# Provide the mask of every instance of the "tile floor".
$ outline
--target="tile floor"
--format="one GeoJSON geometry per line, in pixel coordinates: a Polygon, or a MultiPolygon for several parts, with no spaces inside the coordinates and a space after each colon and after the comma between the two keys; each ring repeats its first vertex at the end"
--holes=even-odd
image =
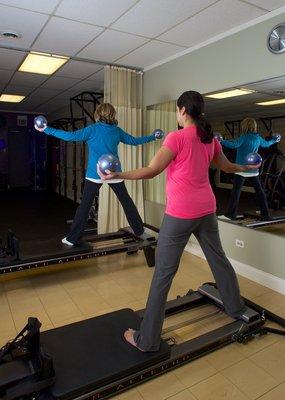
{"type": "MultiPolygon", "coordinates": [[[[153,270],[147,267],[142,254],[132,256],[122,255],[108,256],[61,267],[50,267],[37,271],[22,272],[18,275],[2,277],[0,281],[0,313],[1,317],[0,338],[0,346],[13,337],[24,325],[28,316],[37,316],[43,325],[42,330],[49,329],[125,307],[139,309],[144,307],[153,270]]],[[[166,399],[177,400],[281,400],[285,398],[285,341],[282,337],[271,334],[255,340],[246,345],[234,344],[195,361],[115,397],[118,400],[162,400],[166,399]]],[[[178,274],[175,279],[169,295],[170,299],[185,293],[189,288],[196,289],[202,282],[214,280],[205,261],[188,253],[184,253],[178,274]]],[[[285,317],[285,296],[284,296],[240,276],[239,280],[243,295],[285,317]]]]}

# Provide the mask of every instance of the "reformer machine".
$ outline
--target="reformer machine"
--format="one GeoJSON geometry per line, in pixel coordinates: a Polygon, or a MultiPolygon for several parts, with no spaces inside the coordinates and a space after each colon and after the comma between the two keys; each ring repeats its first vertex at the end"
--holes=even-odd
{"type": "MultiPolygon", "coordinates": [[[[61,243],[56,243],[48,249],[37,249],[36,243],[31,243],[31,247],[34,246],[35,250],[31,250],[30,255],[21,255],[21,246],[17,238],[12,232],[8,233],[8,241],[9,245],[2,247],[0,255],[0,275],[3,274],[36,268],[45,267],[50,265],[67,263],[74,261],[87,259],[119,253],[124,253],[131,254],[135,253],[139,250],[143,250],[146,260],[148,266],[153,268],[154,264],[155,248],[157,243],[157,239],[154,235],[146,234],[144,239],[137,237],[129,227],[120,229],[116,232],[97,235],[93,233],[93,229],[85,231],[84,235],[80,244],[69,248],[61,243]]],[[[144,226],[152,230],[158,231],[156,228],[144,223],[144,226]]]]}
{"type": "Polygon", "coordinates": [[[37,332],[32,333],[27,324],[25,335],[20,335],[13,341],[4,346],[0,352],[0,399],[5,400],[23,399],[44,400],[92,400],[109,398],[125,390],[155,377],[233,342],[246,343],[258,336],[264,335],[269,332],[284,335],[285,330],[267,327],[266,321],[273,321],[285,328],[285,320],[262,308],[249,300],[244,299],[247,307],[244,313],[239,320],[235,320],[226,315],[218,290],[214,283],[205,283],[196,291],[191,290],[184,296],[167,302],[166,321],[170,320],[170,326],[164,329],[159,352],[143,353],[123,340],[123,331],[129,327],[138,329],[145,310],[135,312],[130,309],[123,309],[96,317],[44,332],[39,335],[39,323],[37,332]],[[181,340],[174,339],[175,335],[202,323],[209,324],[212,319],[215,323],[213,329],[199,335],[183,340],[183,335],[180,335],[181,340]],[[185,316],[182,322],[171,325],[172,316],[185,316]],[[33,342],[37,345],[31,346],[34,334],[39,339],[33,342]],[[217,325],[217,317],[221,318],[220,325],[217,325]]]}
{"type": "MultiPolygon", "coordinates": [[[[247,212],[244,212],[244,213],[236,218],[236,220],[231,220],[227,219],[226,221],[233,224],[238,225],[244,226],[250,228],[256,229],[270,226],[280,224],[285,224],[285,215],[275,216],[271,216],[270,218],[266,219],[262,218],[259,214],[247,212]]],[[[218,217],[218,219],[224,221],[226,220],[222,217],[218,217]]]]}

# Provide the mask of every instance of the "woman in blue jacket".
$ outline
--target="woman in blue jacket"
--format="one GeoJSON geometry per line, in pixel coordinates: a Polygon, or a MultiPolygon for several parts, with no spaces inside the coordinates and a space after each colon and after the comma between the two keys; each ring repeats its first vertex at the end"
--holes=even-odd
{"type": "MultiPolygon", "coordinates": [[[[237,149],[236,162],[237,164],[246,165],[246,157],[249,153],[258,151],[259,147],[269,147],[279,141],[278,137],[267,141],[262,138],[257,132],[257,123],[255,119],[251,118],[245,118],[241,123],[241,130],[242,134],[237,140],[222,140],[221,142],[223,146],[233,149],[237,149]]],[[[237,218],[238,205],[241,192],[244,183],[247,178],[250,179],[252,185],[256,193],[260,207],[261,215],[265,219],[269,217],[269,210],[266,196],[261,184],[259,176],[259,170],[244,172],[239,172],[235,173],[233,184],[233,187],[230,198],[227,213],[224,215],[228,218],[233,220],[237,218]]]]}
{"type": "MultiPolygon", "coordinates": [[[[81,203],[77,209],[70,231],[66,238],[62,239],[62,243],[71,246],[77,244],[84,230],[95,195],[99,196],[99,190],[102,184],[102,180],[97,173],[97,164],[99,157],[105,154],[111,154],[118,157],[118,147],[119,143],[135,146],[156,140],[156,136],[152,135],[141,137],[135,137],[127,133],[117,125],[116,112],[113,106],[108,103],[102,103],[97,108],[95,112],[95,117],[96,123],[79,130],[73,132],[69,132],[48,127],[42,129],[35,127],[38,131],[43,131],[47,134],[66,141],[85,141],[88,146],[89,156],[85,183],[81,203]]],[[[114,179],[108,182],[121,204],[123,208],[129,223],[135,234],[143,237],[144,229],[142,220],[133,201],[129,195],[125,185],[123,179],[114,179]]]]}

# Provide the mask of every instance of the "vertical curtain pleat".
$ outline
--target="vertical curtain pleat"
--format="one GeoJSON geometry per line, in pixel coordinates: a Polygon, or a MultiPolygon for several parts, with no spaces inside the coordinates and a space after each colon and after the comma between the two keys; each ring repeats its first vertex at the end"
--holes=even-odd
{"type": "MultiPolygon", "coordinates": [[[[150,132],[157,128],[161,129],[167,133],[177,129],[176,110],[176,101],[170,101],[149,107],[148,106],[145,112],[144,124],[146,133],[150,132]]],[[[153,179],[144,181],[144,199],[150,201],[161,204],[165,204],[166,200],[165,195],[165,173],[162,173],[153,179]]],[[[147,166],[161,145],[161,141],[155,141],[144,147],[143,152],[143,164],[147,166]]]]}

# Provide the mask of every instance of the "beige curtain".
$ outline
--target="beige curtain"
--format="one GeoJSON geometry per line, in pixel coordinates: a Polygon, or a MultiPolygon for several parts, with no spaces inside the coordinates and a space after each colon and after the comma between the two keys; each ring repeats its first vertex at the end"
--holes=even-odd
{"type": "MultiPolygon", "coordinates": [[[[161,129],[167,133],[177,129],[176,110],[176,101],[170,101],[152,106],[148,106],[145,112],[144,121],[145,133],[150,132],[157,128],[161,129]]],[[[144,181],[144,196],[145,200],[151,201],[156,203],[165,204],[165,173],[162,173],[153,179],[144,181]]],[[[144,147],[143,152],[143,164],[147,166],[153,157],[161,145],[161,141],[155,141],[144,147]]]]}
{"type": "MultiPolygon", "coordinates": [[[[110,66],[105,66],[104,91],[104,101],[112,104],[116,108],[118,123],[121,128],[134,136],[141,136],[142,132],[142,73],[128,69],[110,66]]],[[[108,184],[104,183],[100,190],[99,203],[98,228],[98,232],[101,233],[116,231],[120,228],[128,225],[125,215],[121,206],[108,184]]],[[[119,155],[123,170],[130,170],[142,167],[142,146],[131,146],[119,144],[119,155]]],[[[142,181],[125,181],[126,186],[130,195],[135,203],[142,218],[144,219],[143,196],[142,181]]],[[[150,146],[148,144],[143,146],[150,146]]]]}

